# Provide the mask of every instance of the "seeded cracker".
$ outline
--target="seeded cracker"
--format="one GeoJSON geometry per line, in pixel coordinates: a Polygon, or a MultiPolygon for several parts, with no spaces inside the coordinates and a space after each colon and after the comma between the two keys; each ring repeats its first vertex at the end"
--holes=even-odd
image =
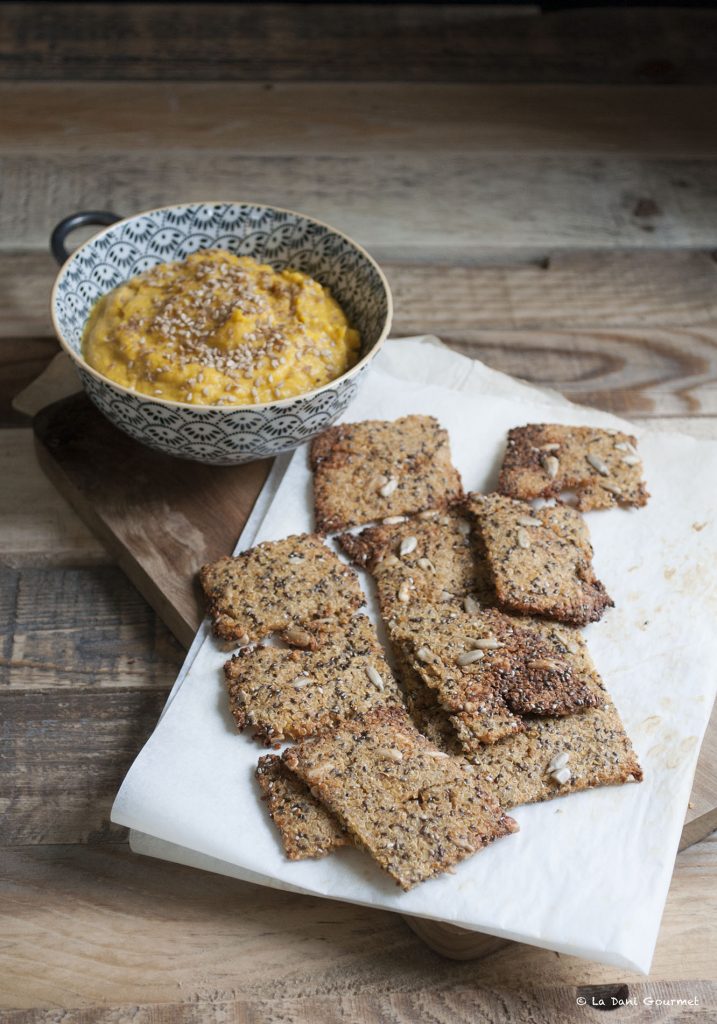
{"type": "Polygon", "coordinates": [[[464,750],[473,752],[483,743],[491,743],[524,728],[523,715],[568,715],[602,703],[603,697],[597,676],[585,648],[571,642],[570,650],[558,635],[530,621],[507,616],[492,608],[471,614],[455,609],[443,611],[415,603],[401,619],[389,622],[389,632],[402,657],[436,694],[439,702],[446,710],[464,750]]]}
{"type": "Polygon", "coordinates": [[[299,739],[334,727],[342,721],[382,706],[402,706],[402,698],[370,620],[365,615],[355,615],[345,627],[328,624],[311,627],[316,649],[302,651],[263,646],[242,649],[224,666],[231,709],[239,730],[251,725],[255,730],[254,735],[268,744],[286,739],[299,739]]]}
{"type": "MultiPolygon", "coordinates": [[[[224,557],[202,568],[200,575],[215,633],[218,637],[241,644],[255,642],[273,632],[306,626],[317,619],[334,617],[337,622],[345,622],[364,602],[357,575],[314,535],[303,534],[261,544],[235,557],[224,557]]],[[[298,642],[303,636],[294,632],[287,636],[288,642],[298,642]]]]}
{"type": "Polygon", "coordinates": [[[468,502],[484,541],[499,606],[508,610],[545,616],[562,621],[581,625],[600,619],[605,608],[614,604],[603,585],[595,576],[592,566],[592,550],[586,525],[579,512],[570,507],[562,505],[534,510],[528,503],[495,494],[483,495],[471,494],[468,502]]]}
{"type": "Polygon", "coordinates": [[[288,749],[283,756],[288,767],[303,779],[385,871],[405,890],[444,871],[495,839],[517,830],[517,824],[477,787],[474,771],[464,761],[443,754],[415,729],[403,711],[387,710],[367,715],[364,720],[344,724],[341,728],[288,749]]]}
{"type": "Polygon", "coordinates": [[[291,860],[322,857],[351,842],[347,832],[321,803],[312,796],[307,786],[287,768],[279,756],[267,755],[259,759],[256,776],[270,815],[280,833],[286,856],[291,860]]]}
{"type": "Polygon", "coordinates": [[[316,529],[323,534],[397,515],[409,514],[426,509],[444,509],[463,494],[461,480],[451,461],[448,434],[433,417],[412,415],[393,421],[368,421],[331,427],[312,442],[310,457],[311,467],[314,473],[314,490],[316,529]]]}
{"type": "Polygon", "coordinates": [[[587,427],[575,427],[551,424],[533,424],[510,430],[498,487],[500,493],[516,498],[557,497],[562,491],[575,491],[577,508],[583,510],[611,507],[617,504],[637,507],[645,505],[649,496],[642,478],[642,465],[636,449],[636,438],[628,434],[587,427]]]}

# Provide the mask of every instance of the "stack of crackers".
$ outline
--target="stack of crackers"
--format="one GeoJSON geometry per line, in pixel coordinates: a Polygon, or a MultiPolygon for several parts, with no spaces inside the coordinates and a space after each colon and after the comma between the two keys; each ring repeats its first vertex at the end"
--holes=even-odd
{"type": "Polygon", "coordinates": [[[320,857],[350,843],[363,849],[406,890],[439,874],[518,827],[504,809],[598,786],[640,781],[643,775],[618,713],[591,659],[581,628],[599,619],[614,602],[593,570],[590,538],[581,510],[647,502],[635,438],[619,432],[541,424],[510,430],[497,494],[466,494],[451,458],[448,433],[432,417],[408,416],[393,422],[369,421],[330,428],[311,445],[317,532],[265,543],[202,568],[201,578],[216,636],[240,647],[225,667],[230,706],[238,728],[277,750],[288,740],[285,751],[261,757],[255,774],[289,859],[320,857]],[[358,574],[321,538],[336,533],[339,550],[373,578],[389,645],[385,650],[366,614],[358,574]],[[536,508],[534,498],[557,500],[536,508]]]}

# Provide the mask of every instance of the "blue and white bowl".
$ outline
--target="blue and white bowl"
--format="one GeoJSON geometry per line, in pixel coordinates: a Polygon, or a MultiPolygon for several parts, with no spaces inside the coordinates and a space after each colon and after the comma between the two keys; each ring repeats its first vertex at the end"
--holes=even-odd
{"type": "Polygon", "coordinates": [[[294,449],[331,425],[350,404],[391,327],[392,297],[384,274],[367,252],[347,236],[318,221],[289,210],[252,204],[220,202],[183,204],[151,210],[123,220],[108,212],[83,212],[64,219],[53,232],[51,249],[62,266],[52,292],[51,313],[58,340],[76,365],[85,391],[102,413],[127,434],[154,449],[173,456],[214,464],[239,464],[294,449]],[[332,382],[302,395],[251,406],[230,407],[190,404],[147,396],[111,381],[86,364],[81,347],[84,326],[95,300],[121,283],[156,264],[183,259],[199,249],[220,248],[265,262],[280,270],[289,266],[305,272],[329,288],[361,336],[361,357],[355,366],[332,382]],[[65,251],[64,240],[73,229],[86,224],[109,225],[70,255],[65,251]]]}

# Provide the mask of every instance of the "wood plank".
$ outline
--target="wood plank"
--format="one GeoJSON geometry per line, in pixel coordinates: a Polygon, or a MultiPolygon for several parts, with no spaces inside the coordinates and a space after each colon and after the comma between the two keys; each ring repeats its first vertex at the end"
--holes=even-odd
{"type": "Polygon", "coordinates": [[[92,691],[81,686],[52,691],[0,691],[5,756],[0,760],[0,826],[6,847],[53,843],[116,842],[124,839],[127,831],[109,822],[110,809],[123,777],[154,727],[174,676],[168,671],[164,689],[92,691]]]}
{"type": "MultiPolygon", "coordinates": [[[[125,746],[137,753],[154,723],[150,713],[133,723],[138,691],[158,691],[160,703],[180,668],[184,652],[122,572],[112,566],[86,569],[1,571],[0,581],[0,697],[13,696],[4,712],[11,755],[6,759],[4,789],[8,804],[2,828],[6,843],[83,841],[105,827],[109,803],[123,777],[125,746]],[[94,797],[78,820],[74,787],[85,763],[93,770],[80,785],[88,784],[94,797]],[[114,766],[115,747],[107,745],[108,706],[118,716],[120,764],[114,766]],[[72,716],[81,704],[81,730],[72,716]],[[57,750],[67,750],[67,757],[56,759],[57,750]],[[42,710],[42,723],[37,722],[38,705],[42,710]],[[57,609],[63,610],[58,624],[57,609]]],[[[697,769],[681,845],[694,843],[717,826],[715,800],[717,766],[707,739],[697,769]]],[[[717,734],[717,709],[710,728],[717,734]]]]}
{"type": "Polygon", "coordinates": [[[511,329],[577,329],[600,330],[615,327],[657,328],[713,326],[717,316],[717,261],[711,251],[646,251],[634,252],[604,251],[580,252],[555,252],[541,259],[479,264],[424,264],[388,260],[384,264],[393,292],[395,307],[394,334],[445,330],[460,338],[464,331],[488,328],[511,329]]]}
{"type": "Polygon", "coordinates": [[[3,189],[0,199],[0,250],[46,249],[50,225],[79,208],[110,208],[124,215],[185,199],[242,199],[299,209],[338,227],[368,247],[378,258],[419,262],[471,262],[508,255],[546,255],[557,248],[582,251],[617,247],[630,250],[709,249],[713,244],[717,210],[715,159],[636,157],[604,153],[601,157],[499,154],[453,156],[386,154],[255,157],[215,150],[129,151],[119,149],[88,157],[80,153],[48,150],[44,155],[6,154],[0,160],[3,189]],[[22,195],[32,196],[32,202],[17,202],[22,195]]]}
{"type": "Polygon", "coordinates": [[[91,568],[0,570],[0,606],[5,610],[0,627],[3,651],[0,661],[0,688],[26,690],[65,689],[84,692],[104,688],[158,688],[164,691],[173,682],[184,656],[183,650],[122,572],[115,565],[91,568]]]}
{"type": "Polygon", "coordinates": [[[34,451],[33,431],[26,429],[0,429],[0,478],[12,484],[0,488],[0,566],[9,567],[24,565],[80,566],[107,563],[111,560],[108,553],[40,470],[34,451]]]}
{"type": "MultiPolygon", "coordinates": [[[[630,418],[644,419],[657,429],[676,430],[706,438],[717,438],[717,416],[694,414],[696,408],[715,412],[715,375],[714,332],[707,332],[711,345],[701,344],[702,332],[649,331],[644,336],[639,332],[475,332],[448,337],[454,347],[484,359],[489,365],[562,391],[571,399],[610,408],[630,418]],[[687,350],[684,343],[696,338],[694,353],[687,350]],[[660,349],[654,345],[656,333],[664,344],[660,349]],[[666,414],[669,409],[692,415],[666,414]]],[[[14,485],[0,490],[0,566],[95,564],[110,561],[107,552],[41,472],[34,455],[31,430],[0,430],[0,473],[14,485]]],[[[440,322],[433,328],[445,335],[440,322]]]]}
{"type": "MultiPolygon", "coordinates": [[[[551,1011],[569,1014],[564,1020],[583,1019],[575,1006],[576,987],[623,984],[641,1000],[643,995],[699,997],[700,1008],[682,1008],[680,1019],[709,1019],[715,992],[698,984],[711,975],[717,951],[713,921],[717,871],[717,843],[713,838],[678,856],[650,978],[514,943],[479,964],[449,961],[428,950],[395,914],[291,894],[130,855],[123,846],[41,847],[3,851],[5,871],[0,882],[4,941],[0,956],[4,1008],[98,1007],[70,1020],[277,1020],[366,1020],[361,1007],[383,1003],[383,1020],[426,1020],[422,1004],[431,1020],[563,1020],[551,1011]],[[310,1017],[306,1000],[318,1000],[326,1017],[310,1017]],[[346,999],[341,1015],[329,1016],[328,1001],[346,999]],[[531,1008],[532,1017],[516,1017],[521,1001],[531,1008]],[[422,995],[431,993],[438,1002],[421,1004],[422,995]],[[110,1007],[135,1008],[125,1016],[110,1007]]],[[[612,1020],[656,1020],[628,1007],[629,1017],[616,1010],[612,1020]]],[[[14,1022],[56,1019],[48,1015],[3,1018],[14,1022]]],[[[674,1020],[667,1009],[658,1019],[674,1020]]]]}
{"type": "MultiPolygon", "coordinates": [[[[637,253],[609,251],[557,252],[538,260],[516,253],[514,258],[475,264],[382,261],[395,298],[394,335],[449,330],[454,334],[477,328],[600,329],[616,327],[711,327],[717,319],[717,261],[711,251],[648,250],[637,253]]],[[[14,346],[23,339],[42,340],[52,336],[47,298],[58,269],[47,251],[0,251],[0,359],[11,366],[17,350],[14,346]],[[3,342],[7,339],[12,344],[5,356],[3,342]]]]}
{"type": "Polygon", "coordinates": [[[253,1024],[258,1021],[280,1021],[284,1024],[334,1024],[338,1021],[359,1021],[363,1024],[413,1024],[417,1021],[450,1021],[456,1024],[472,1024],[476,1021],[510,1021],[516,1024],[535,1024],[536,1020],[550,1020],[551,1024],[575,1024],[577,997],[590,999],[593,1009],[581,1013],[610,1010],[611,1021],[650,1024],[656,1020],[654,1006],[660,1006],[660,1022],[683,1021],[686,1007],[691,1021],[712,1021],[717,1004],[717,984],[709,982],[675,983],[661,985],[639,984],[541,990],[539,996],[540,1018],[536,1018],[536,993],[529,991],[515,992],[493,991],[472,987],[444,992],[428,991],[325,997],[250,1000],[220,999],[192,1004],[177,1002],[162,1005],[98,1006],[72,1012],[52,1010],[11,1011],[0,1017],[3,1024],[85,1024],[122,1024],[129,1019],[135,1024],[224,1024],[253,1024]]]}
{"type": "MultiPolygon", "coordinates": [[[[717,328],[641,328],[614,328],[609,330],[565,329],[478,330],[457,328],[436,318],[429,326],[448,346],[493,368],[542,386],[557,389],[573,402],[605,409],[628,418],[711,416],[717,415],[717,328]]],[[[420,326],[408,318],[399,317],[395,334],[417,333],[420,326]]],[[[5,421],[12,424],[13,409],[6,404],[5,421]]],[[[28,422],[26,418],[14,413],[18,422],[28,422]]],[[[26,475],[28,467],[21,466],[22,475],[26,475]]],[[[11,450],[11,460],[18,461],[11,450]]],[[[0,453],[4,446],[0,436],[0,453]]]]}
{"type": "Polygon", "coordinates": [[[21,255],[16,253],[7,260],[0,260],[0,414],[0,427],[21,423],[24,419],[12,410],[11,399],[41,373],[58,348],[50,323],[48,297],[56,268],[49,254],[21,255]]]}
{"type": "Polygon", "coordinates": [[[573,402],[603,409],[628,418],[697,414],[711,416],[717,415],[717,328],[665,329],[650,327],[646,329],[616,328],[609,330],[465,330],[454,333],[450,327],[443,325],[436,331],[450,347],[470,357],[479,359],[493,368],[542,386],[556,389],[573,402]]]}
{"type": "Polygon", "coordinates": [[[482,6],[455,4],[259,4],[133,4],[3,4],[3,26],[0,38],[0,71],[7,79],[168,79],[422,81],[665,83],[714,83],[717,27],[712,10],[563,10],[540,16],[536,10],[502,6],[494,13],[482,6]]]}
{"type": "Polygon", "coordinates": [[[713,112],[717,104],[717,86],[674,86],[669,89],[647,86],[529,86],[427,83],[280,83],[269,88],[265,82],[217,83],[99,82],[89,89],[85,83],[0,82],[0,141],[3,152],[42,156],[51,151],[100,155],[108,150],[141,151],[207,150],[268,157],[329,155],[343,157],[371,154],[436,155],[443,161],[457,154],[546,154],[566,156],[616,154],[641,157],[714,157],[717,152],[713,112]]]}
{"type": "Polygon", "coordinates": [[[24,249],[18,249],[12,252],[0,254],[0,309],[2,313],[0,320],[0,339],[12,343],[11,347],[2,346],[3,360],[3,370],[17,358],[17,350],[12,348],[23,339],[29,342],[53,337],[49,307],[49,296],[58,268],[50,253],[48,245],[43,251],[29,252],[24,249]]]}

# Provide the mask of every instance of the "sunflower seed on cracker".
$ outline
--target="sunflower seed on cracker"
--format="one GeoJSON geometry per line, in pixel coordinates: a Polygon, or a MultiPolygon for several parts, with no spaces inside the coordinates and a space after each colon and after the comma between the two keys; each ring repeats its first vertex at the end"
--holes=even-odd
{"type": "Polygon", "coordinates": [[[482,659],[485,655],[484,651],[480,649],[474,649],[465,652],[459,655],[456,660],[459,666],[464,667],[471,665],[482,659]]]}
{"type": "Polygon", "coordinates": [[[585,458],[591,466],[599,473],[603,476],[608,476],[610,472],[609,468],[603,459],[593,453],[588,453],[585,458]]]}
{"type": "Polygon", "coordinates": [[[548,455],[542,457],[541,464],[549,478],[554,479],[557,475],[560,463],[557,457],[548,455]]]}
{"type": "Polygon", "coordinates": [[[384,688],[383,679],[380,673],[375,667],[369,665],[366,670],[369,679],[381,692],[384,688]]]}
{"type": "Polygon", "coordinates": [[[554,772],[566,766],[569,760],[569,754],[563,751],[555,755],[550,762],[548,769],[549,772],[554,772]]]}
{"type": "Polygon", "coordinates": [[[417,540],[416,536],[412,535],[403,538],[400,544],[399,553],[400,557],[404,557],[409,554],[413,553],[416,549],[417,545],[417,540]]]}

